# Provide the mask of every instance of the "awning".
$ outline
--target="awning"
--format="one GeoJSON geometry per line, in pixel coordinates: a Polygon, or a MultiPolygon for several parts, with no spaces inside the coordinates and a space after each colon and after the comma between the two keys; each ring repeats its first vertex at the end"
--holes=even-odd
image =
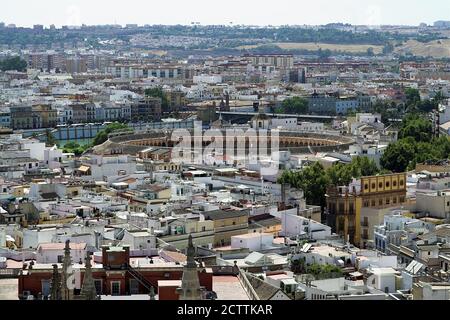
{"type": "Polygon", "coordinates": [[[355,277],[359,277],[363,276],[363,274],[357,271],[355,272],[353,272],[349,274],[350,276],[355,277]]]}
{"type": "Polygon", "coordinates": [[[83,165],[77,170],[83,172],[88,172],[90,169],[91,168],[87,166],[83,166],[83,165]]]}

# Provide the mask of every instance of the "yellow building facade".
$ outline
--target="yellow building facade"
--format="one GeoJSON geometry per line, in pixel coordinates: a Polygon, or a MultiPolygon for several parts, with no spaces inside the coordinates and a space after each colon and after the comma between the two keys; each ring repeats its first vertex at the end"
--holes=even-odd
{"type": "Polygon", "coordinates": [[[406,173],[394,174],[366,177],[362,177],[357,185],[350,187],[332,187],[328,188],[326,197],[327,207],[327,222],[334,232],[342,236],[344,239],[357,246],[364,247],[369,239],[371,233],[370,229],[374,227],[380,220],[378,213],[376,218],[370,216],[372,212],[381,212],[373,209],[382,209],[399,207],[406,202],[406,173]]]}

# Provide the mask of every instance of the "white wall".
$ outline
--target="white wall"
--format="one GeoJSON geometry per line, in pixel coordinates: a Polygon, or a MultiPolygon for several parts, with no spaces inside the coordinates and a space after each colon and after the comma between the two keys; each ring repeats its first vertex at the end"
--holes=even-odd
{"type": "Polygon", "coordinates": [[[122,242],[128,245],[130,245],[130,249],[151,249],[156,248],[156,237],[153,235],[144,236],[136,235],[125,230],[124,236],[122,242]]]}
{"type": "Polygon", "coordinates": [[[377,273],[372,275],[368,278],[367,285],[372,286],[375,288],[384,292],[385,292],[386,287],[388,289],[388,293],[392,293],[396,292],[396,275],[393,273],[377,273]]]}
{"type": "Polygon", "coordinates": [[[45,149],[45,143],[37,142],[29,140],[31,141],[29,142],[25,142],[23,145],[25,149],[29,149],[30,151],[30,157],[36,159],[40,161],[44,161],[45,157],[44,155],[45,149]]]}
{"type": "MultiPolygon", "coordinates": [[[[47,264],[58,263],[58,256],[63,256],[64,254],[64,250],[41,250],[36,253],[36,262],[39,263],[43,263],[47,264]]],[[[73,263],[77,264],[80,260],[84,262],[84,260],[86,256],[86,250],[79,249],[77,250],[72,249],[70,252],[72,260],[73,263]]]]}
{"type": "Polygon", "coordinates": [[[358,269],[364,269],[370,267],[368,266],[381,267],[386,267],[397,268],[398,264],[398,261],[397,256],[380,256],[378,257],[363,257],[366,259],[361,259],[361,257],[357,258],[357,265],[358,269]]]}
{"type": "Polygon", "coordinates": [[[432,290],[432,288],[430,284],[428,284],[423,287],[423,300],[447,300],[448,302],[450,295],[450,286],[447,286],[446,289],[436,290],[432,290]]]}
{"type": "Polygon", "coordinates": [[[282,229],[281,234],[289,237],[294,236],[300,235],[307,236],[313,239],[317,240],[321,240],[327,237],[331,236],[331,228],[327,226],[309,219],[291,214],[286,213],[282,213],[280,218],[282,222],[282,229]]]}
{"type": "Polygon", "coordinates": [[[247,248],[251,251],[257,251],[265,248],[272,247],[273,243],[274,236],[271,234],[266,234],[260,233],[262,234],[257,234],[251,237],[246,236],[248,235],[240,236],[231,236],[231,245],[232,249],[239,248],[247,248]]]}
{"type": "Polygon", "coordinates": [[[425,212],[429,212],[432,217],[445,219],[445,218],[449,217],[450,209],[450,194],[443,192],[438,191],[438,193],[428,194],[423,193],[419,192],[416,193],[416,200],[417,198],[416,204],[417,210],[425,212]]]}
{"type": "Polygon", "coordinates": [[[44,229],[39,231],[37,230],[32,230],[24,229],[23,234],[23,248],[26,249],[31,248],[36,249],[39,244],[42,243],[48,243],[52,242],[53,237],[56,235],[56,230],[55,228],[51,228],[49,229],[44,229]]]}

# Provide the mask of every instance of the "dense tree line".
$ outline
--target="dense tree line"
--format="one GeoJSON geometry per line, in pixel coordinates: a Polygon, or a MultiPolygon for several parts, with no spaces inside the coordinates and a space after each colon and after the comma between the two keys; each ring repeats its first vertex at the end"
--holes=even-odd
{"type": "Polygon", "coordinates": [[[388,146],[380,160],[381,168],[378,168],[374,162],[366,157],[355,157],[350,164],[339,163],[325,170],[323,166],[317,162],[299,171],[285,171],[279,179],[279,183],[288,183],[292,186],[303,190],[308,204],[317,205],[324,207],[326,203],[325,196],[327,186],[331,185],[342,186],[347,185],[355,178],[392,172],[399,173],[414,169],[417,164],[432,160],[438,160],[447,159],[450,154],[450,140],[448,136],[434,137],[432,123],[428,116],[428,110],[435,110],[439,102],[443,100],[443,95],[439,92],[430,100],[421,100],[419,92],[415,89],[405,89],[406,101],[404,105],[381,103],[375,104],[374,110],[382,113],[383,122],[390,118],[397,118],[406,112],[398,133],[398,140],[388,146]]]}
{"type": "Polygon", "coordinates": [[[68,153],[74,153],[76,157],[77,156],[81,156],[85,151],[89,149],[90,145],[89,144],[83,145],[81,145],[75,142],[67,142],[63,147],[63,152],[68,153]]]}
{"type": "Polygon", "coordinates": [[[104,129],[98,132],[93,141],[92,145],[95,146],[99,145],[107,141],[108,139],[109,134],[113,133],[114,132],[125,130],[132,130],[125,124],[117,123],[113,123],[111,124],[110,124],[104,129]]]}
{"type": "Polygon", "coordinates": [[[20,57],[16,56],[17,57],[12,57],[4,59],[5,60],[0,60],[0,70],[3,71],[10,71],[10,70],[14,71],[18,71],[22,72],[26,71],[27,67],[27,62],[21,59],[20,57]]]}
{"type": "Polygon", "coordinates": [[[448,137],[442,137],[436,138],[433,134],[433,130],[432,123],[428,116],[429,112],[437,109],[439,104],[445,98],[441,92],[436,92],[432,99],[421,100],[419,90],[412,88],[406,88],[405,93],[406,100],[405,105],[406,115],[403,120],[400,128],[397,142],[390,144],[380,160],[380,164],[386,169],[395,172],[401,172],[414,169],[416,164],[424,162],[428,160],[435,160],[448,159],[450,152],[450,141],[448,137]]]}
{"type": "Polygon", "coordinates": [[[276,109],[276,113],[287,114],[307,114],[309,110],[308,104],[308,100],[304,98],[300,97],[293,97],[284,100],[279,108],[276,109]]]}
{"type": "Polygon", "coordinates": [[[92,41],[98,44],[98,40],[105,40],[118,39],[128,43],[132,36],[139,34],[151,34],[155,36],[187,36],[206,39],[222,40],[219,46],[230,47],[244,44],[238,41],[244,40],[248,44],[258,44],[261,40],[281,42],[320,42],[334,44],[369,44],[385,46],[385,53],[391,52],[393,48],[389,44],[394,41],[403,42],[409,39],[414,39],[424,42],[445,38],[441,34],[434,33],[415,35],[409,35],[398,33],[392,33],[376,30],[368,30],[364,32],[356,32],[340,30],[332,25],[317,29],[296,27],[292,26],[255,28],[248,26],[191,26],[175,25],[169,26],[157,25],[134,28],[116,28],[104,26],[83,27],[79,29],[56,29],[36,30],[25,28],[3,28],[0,33],[0,44],[15,45],[50,45],[67,43],[88,42],[92,41]]]}
{"type": "Polygon", "coordinates": [[[403,172],[414,169],[416,164],[431,160],[437,160],[448,159],[450,152],[450,140],[446,135],[438,138],[433,136],[432,129],[432,124],[425,114],[417,113],[409,114],[403,121],[402,126],[399,132],[399,139],[396,143],[391,143],[386,150],[381,158],[380,163],[384,168],[396,172],[403,172]]]}
{"type": "Polygon", "coordinates": [[[309,205],[315,205],[325,207],[326,203],[325,197],[327,186],[332,185],[340,186],[347,185],[355,178],[359,178],[363,176],[370,176],[384,172],[377,167],[374,161],[366,157],[354,157],[349,165],[340,163],[331,167],[326,170],[318,161],[298,171],[284,171],[278,181],[280,183],[285,183],[289,184],[293,187],[303,190],[306,200],[309,205]]]}
{"type": "Polygon", "coordinates": [[[419,90],[412,88],[406,88],[405,91],[406,100],[407,112],[412,113],[427,113],[437,109],[440,102],[442,102],[445,98],[441,92],[436,92],[434,97],[432,99],[428,99],[422,100],[420,94],[419,90]]]}

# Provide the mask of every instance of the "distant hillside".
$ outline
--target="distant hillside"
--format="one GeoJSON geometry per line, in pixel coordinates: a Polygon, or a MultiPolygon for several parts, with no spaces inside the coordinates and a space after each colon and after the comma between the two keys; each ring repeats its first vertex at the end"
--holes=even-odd
{"type": "MultiPolygon", "coordinates": [[[[340,44],[318,43],[314,43],[310,42],[306,43],[272,43],[270,44],[280,48],[284,50],[303,50],[316,51],[320,49],[325,50],[338,51],[352,53],[366,53],[369,48],[372,48],[375,54],[380,54],[383,50],[383,46],[378,45],[364,44],[340,44]]],[[[236,48],[242,50],[248,50],[257,49],[264,45],[248,45],[236,48]]]]}
{"type": "Polygon", "coordinates": [[[450,58],[450,39],[442,39],[440,40],[435,40],[428,42],[424,43],[414,40],[410,40],[401,46],[396,48],[394,52],[401,54],[412,54],[416,56],[428,57],[428,56],[436,58],[450,58]]]}

